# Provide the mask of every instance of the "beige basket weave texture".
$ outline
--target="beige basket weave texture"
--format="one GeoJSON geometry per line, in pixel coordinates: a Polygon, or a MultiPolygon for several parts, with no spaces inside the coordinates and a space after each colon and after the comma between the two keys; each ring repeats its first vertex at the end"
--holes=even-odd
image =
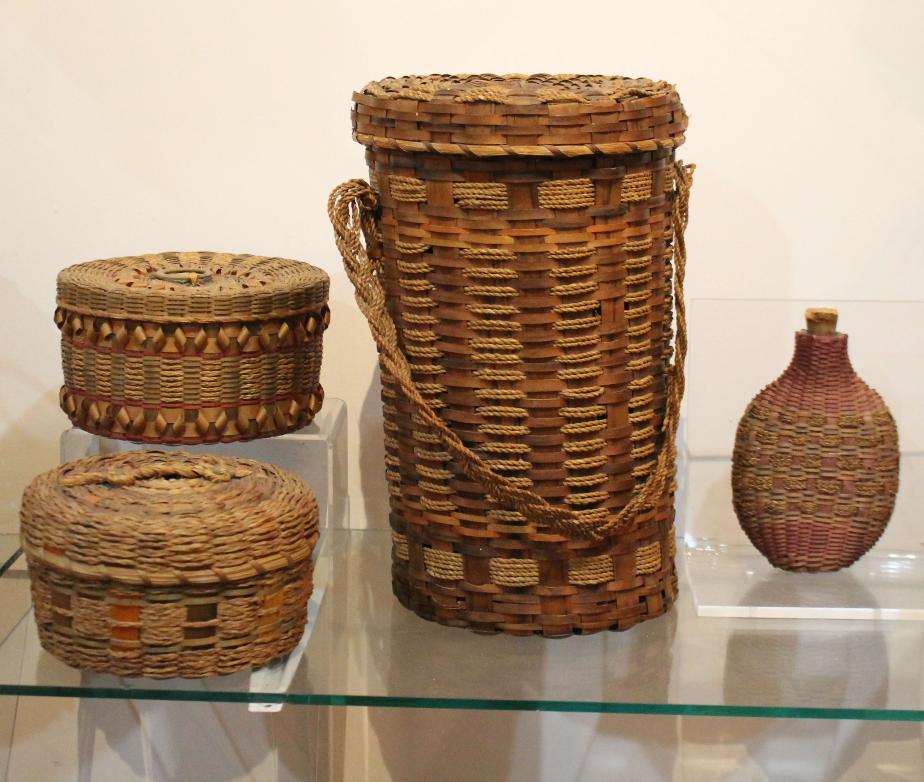
{"type": "Polygon", "coordinates": [[[60,402],[75,426],[111,438],[153,443],[188,444],[207,442],[226,442],[278,435],[308,425],[322,404],[323,392],[319,382],[323,333],[329,321],[327,274],[307,263],[279,258],[199,252],[168,253],[94,261],[69,267],[59,274],[55,320],[60,329],[64,378],[60,402]]]}
{"type": "Polygon", "coordinates": [[[37,476],[24,492],[21,513],[21,536],[30,574],[35,617],[42,646],[64,662],[78,668],[124,676],[195,677],[229,673],[265,663],[291,650],[304,631],[312,582],[312,554],[318,535],[318,507],[313,493],[297,476],[279,468],[249,460],[152,451],[83,458],[37,476]]]}

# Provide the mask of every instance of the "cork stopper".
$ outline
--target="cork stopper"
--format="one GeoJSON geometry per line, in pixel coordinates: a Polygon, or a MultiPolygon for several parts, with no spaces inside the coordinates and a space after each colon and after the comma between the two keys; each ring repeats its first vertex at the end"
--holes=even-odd
{"type": "Polygon", "coordinates": [[[832,336],[837,333],[836,329],[838,316],[838,310],[831,308],[808,308],[805,313],[807,333],[817,336],[832,336]]]}

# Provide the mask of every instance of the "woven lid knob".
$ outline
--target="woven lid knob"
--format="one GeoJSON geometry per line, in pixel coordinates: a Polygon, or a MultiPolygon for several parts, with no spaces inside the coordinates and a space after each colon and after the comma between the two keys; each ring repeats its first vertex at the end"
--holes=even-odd
{"type": "Polygon", "coordinates": [[[806,327],[809,334],[820,336],[832,336],[836,334],[836,330],[838,315],[838,310],[831,308],[808,308],[805,313],[806,321],[806,327]]]}
{"type": "Polygon", "coordinates": [[[179,268],[163,269],[152,272],[150,276],[156,279],[172,283],[195,286],[201,283],[212,281],[213,276],[212,272],[204,268],[184,268],[179,268]]]}

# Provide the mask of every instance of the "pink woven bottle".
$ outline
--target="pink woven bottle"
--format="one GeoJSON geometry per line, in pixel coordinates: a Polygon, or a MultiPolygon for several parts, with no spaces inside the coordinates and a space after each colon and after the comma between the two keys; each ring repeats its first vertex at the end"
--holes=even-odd
{"type": "Polygon", "coordinates": [[[849,566],[870,549],[880,537],[892,513],[898,485],[899,461],[898,437],[894,419],[879,394],[857,376],[848,358],[847,335],[836,332],[837,310],[811,309],[806,311],[807,329],[796,333],[794,356],[787,370],[753,399],[738,426],[733,458],[732,481],[734,506],[741,526],[753,544],[775,567],[797,571],[833,571],[849,566]]]}

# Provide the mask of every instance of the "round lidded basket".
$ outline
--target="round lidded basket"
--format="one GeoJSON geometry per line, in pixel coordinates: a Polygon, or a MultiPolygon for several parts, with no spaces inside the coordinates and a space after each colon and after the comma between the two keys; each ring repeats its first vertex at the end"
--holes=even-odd
{"type": "Polygon", "coordinates": [[[318,537],[318,507],[313,493],[295,474],[252,460],[150,451],[89,457],[68,463],[35,478],[24,492],[21,509],[21,536],[30,576],[35,617],[42,647],[64,662],[78,668],[124,676],[195,677],[229,673],[265,663],[292,650],[303,633],[312,586],[312,553],[318,537]]]}
{"type": "Polygon", "coordinates": [[[60,397],[61,405],[75,426],[103,436],[149,443],[178,444],[236,441],[281,434],[308,425],[321,406],[324,394],[319,382],[323,333],[329,321],[327,274],[306,263],[287,259],[203,252],[157,254],[93,261],[65,268],[58,276],[56,322],[61,331],[64,382],[60,397]]]}
{"type": "Polygon", "coordinates": [[[684,141],[687,118],[675,89],[665,82],[598,76],[432,76],[374,81],[354,95],[353,136],[367,147],[370,184],[354,179],[331,194],[330,213],[346,268],[379,347],[393,546],[393,587],[402,603],[427,619],[487,632],[558,635],[628,627],[668,611],[676,595],[673,516],[674,437],[683,385],[684,321],[673,340],[672,309],[682,305],[683,239],[692,169],[674,161],[674,149],[684,141]]]}

